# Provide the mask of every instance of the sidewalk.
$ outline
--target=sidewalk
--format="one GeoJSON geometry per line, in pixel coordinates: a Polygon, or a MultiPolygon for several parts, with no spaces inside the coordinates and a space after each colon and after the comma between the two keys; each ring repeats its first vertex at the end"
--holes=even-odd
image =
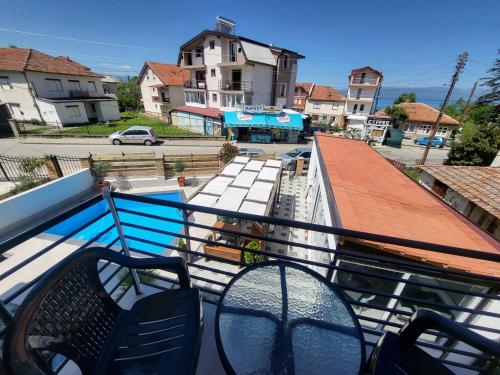
{"type": "MultiPolygon", "coordinates": [[[[46,144],[69,145],[111,145],[110,141],[106,138],[99,138],[85,137],[80,138],[74,137],[58,138],[46,137],[48,138],[40,137],[27,137],[25,138],[20,138],[19,143],[26,144],[46,144]]],[[[168,140],[162,139],[163,143],[159,145],[168,146],[194,146],[198,145],[206,147],[221,147],[223,141],[218,141],[202,139],[191,139],[181,140],[183,139],[168,140]]]]}

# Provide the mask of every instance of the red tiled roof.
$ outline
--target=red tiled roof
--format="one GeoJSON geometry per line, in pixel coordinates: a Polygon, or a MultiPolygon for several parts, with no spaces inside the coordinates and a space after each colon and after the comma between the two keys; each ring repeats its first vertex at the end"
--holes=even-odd
{"type": "Polygon", "coordinates": [[[381,77],[383,77],[383,74],[379,71],[374,69],[369,66],[364,66],[366,67],[363,67],[355,69],[352,70],[350,76],[348,77],[350,77],[355,74],[364,70],[369,70],[373,72],[381,77]]]}
{"type": "Polygon", "coordinates": [[[424,165],[419,167],[424,171],[443,183],[456,192],[483,209],[500,220],[500,168],[487,167],[465,166],[424,165]]]}
{"type": "MultiPolygon", "coordinates": [[[[408,122],[423,122],[430,123],[434,124],[436,122],[439,112],[438,110],[426,104],[422,103],[401,103],[396,106],[404,108],[408,114],[408,122]]],[[[440,122],[442,124],[453,125],[457,125],[460,123],[448,115],[444,114],[440,122]]],[[[374,116],[378,116],[382,117],[387,115],[384,109],[382,109],[376,112],[375,112],[374,116]]]]}
{"type": "Polygon", "coordinates": [[[313,83],[306,82],[304,83],[295,83],[295,87],[301,87],[308,93],[310,90],[313,84],[313,83]]]}
{"type": "Polygon", "coordinates": [[[341,94],[332,87],[330,86],[324,86],[314,85],[310,98],[311,100],[330,101],[344,101],[345,99],[341,94]]]}
{"type": "MultiPolygon", "coordinates": [[[[341,222],[343,228],[401,238],[500,254],[499,243],[428,191],[414,182],[394,167],[378,153],[362,141],[345,139],[324,134],[317,134],[316,139],[325,167],[341,222]]],[[[500,264],[490,261],[485,261],[394,245],[360,241],[380,249],[421,261],[474,273],[495,276],[500,275],[500,264]]]]}
{"type": "Polygon", "coordinates": [[[76,62],[65,56],[54,57],[32,49],[18,48],[10,48],[0,48],[0,70],[21,71],[32,71],[63,74],[97,77],[101,77],[101,75],[94,73],[88,68],[76,62]]]}
{"type": "Polygon", "coordinates": [[[189,80],[190,76],[190,72],[186,69],[182,69],[178,66],[174,64],[168,64],[150,61],[146,63],[160,79],[165,85],[170,86],[183,86],[185,82],[189,80]]]}
{"type": "Polygon", "coordinates": [[[202,115],[208,117],[217,118],[221,116],[223,114],[219,109],[215,108],[202,108],[190,106],[181,106],[173,109],[170,111],[179,111],[197,114],[202,115]]]}

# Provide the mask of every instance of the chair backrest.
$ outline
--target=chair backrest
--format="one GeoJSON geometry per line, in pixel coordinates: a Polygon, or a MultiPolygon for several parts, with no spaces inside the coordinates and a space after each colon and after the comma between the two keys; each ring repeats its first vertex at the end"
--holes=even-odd
{"type": "Polygon", "coordinates": [[[91,251],[87,253],[79,251],[64,260],[49,271],[27,296],[14,317],[14,322],[9,328],[4,346],[4,358],[6,370],[14,374],[34,374],[51,373],[51,367],[46,365],[41,354],[42,350],[61,354],[75,362],[84,373],[94,373],[105,343],[122,309],[114,302],[105,290],[99,278],[97,264],[99,257],[98,252],[91,251]]]}

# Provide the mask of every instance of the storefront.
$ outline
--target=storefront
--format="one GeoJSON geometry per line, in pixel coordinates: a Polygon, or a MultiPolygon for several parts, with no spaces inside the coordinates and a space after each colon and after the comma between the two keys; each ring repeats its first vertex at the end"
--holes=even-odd
{"type": "Polygon", "coordinates": [[[303,129],[302,115],[293,111],[295,113],[283,112],[244,112],[233,111],[229,112],[224,112],[224,126],[227,130],[229,139],[246,142],[259,143],[271,143],[275,142],[296,143],[298,139],[299,134],[303,129]]]}

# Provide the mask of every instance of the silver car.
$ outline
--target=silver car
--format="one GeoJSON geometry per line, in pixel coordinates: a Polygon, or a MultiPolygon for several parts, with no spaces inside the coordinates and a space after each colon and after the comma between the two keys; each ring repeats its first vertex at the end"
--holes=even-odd
{"type": "Polygon", "coordinates": [[[298,157],[301,157],[305,159],[304,168],[307,169],[311,155],[312,149],[311,147],[305,147],[301,148],[297,148],[290,151],[288,153],[276,154],[276,159],[282,160],[283,169],[287,169],[291,170],[295,168],[295,164],[298,157]]]}
{"type": "Polygon", "coordinates": [[[147,126],[133,126],[124,131],[112,133],[109,137],[110,142],[115,145],[126,144],[143,144],[149,146],[153,145],[159,141],[156,131],[152,128],[147,126]]]}

